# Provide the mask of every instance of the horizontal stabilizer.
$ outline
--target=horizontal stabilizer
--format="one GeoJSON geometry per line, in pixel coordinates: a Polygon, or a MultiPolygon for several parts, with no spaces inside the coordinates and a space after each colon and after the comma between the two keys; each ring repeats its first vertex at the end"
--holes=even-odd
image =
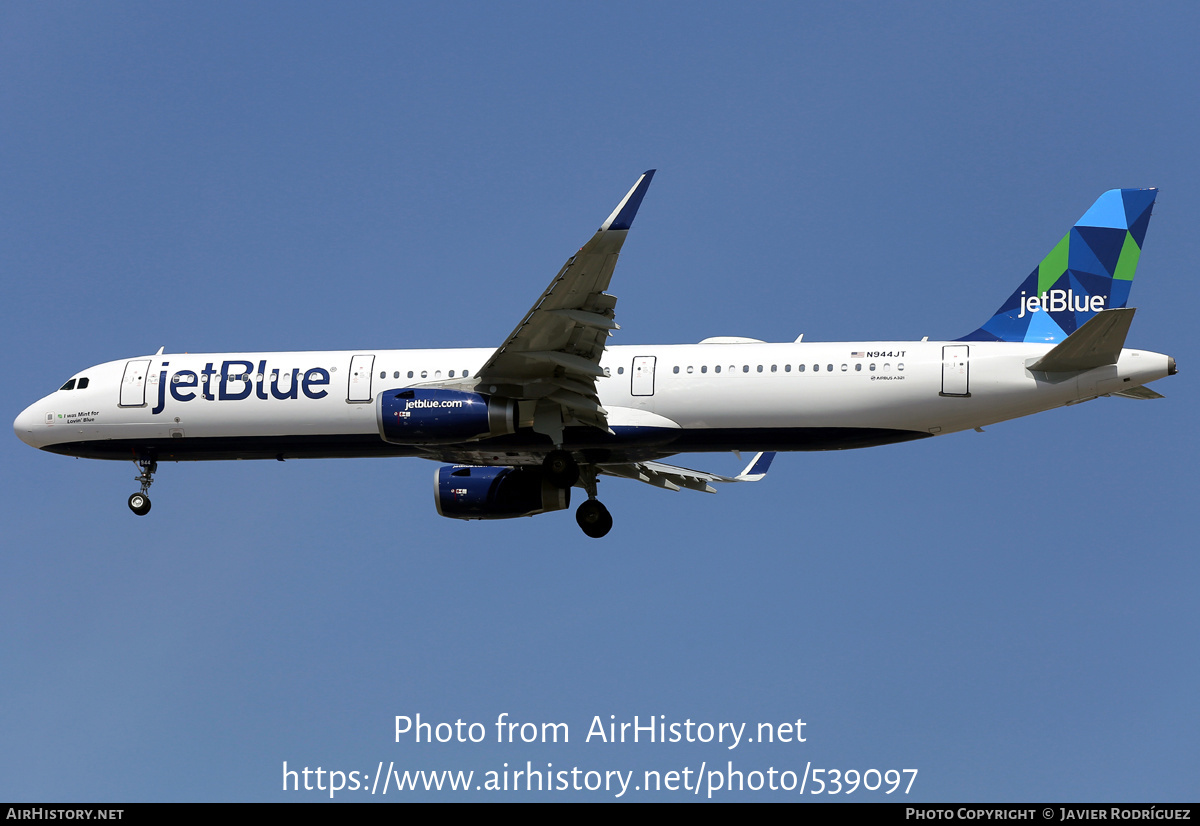
{"type": "Polygon", "coordinates": [[[1149,388],[1142,386],[1137,386],[1129,389],[1113,393],[1111,395],[1118,397],[1140,400],[1148,400],[1165,398],[1164,396],[1149,388]]]}
{"type": "Polygon", "coordinates": [[[1030,370],[1050,373],[1080,371],[1117,363],[1135,312],[1135,308],[1117,308],[1098,312],[1080,327],[1033,364],[1029,366],[1030,370]]]}

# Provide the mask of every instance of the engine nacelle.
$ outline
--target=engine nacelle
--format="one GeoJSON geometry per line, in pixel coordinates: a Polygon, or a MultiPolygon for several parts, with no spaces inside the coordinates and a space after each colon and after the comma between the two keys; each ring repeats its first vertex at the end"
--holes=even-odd
{"type": "Polygon", "coordinates": [[[438,469],[434,476],[435,502],[439,515],[460,519],[501,519],[533,515],[568,508],[570,499],[570,490],[556,487],[544,480],[541,467],[498,467],[446,466],[438,469]]]}
{"type": "Polygon", "coordinates": [[[432,444],[453,443],[479,438],[515,433],[516,407],[514,401],[459,390],[407,388],[380,393],[377,411],[380,434],[385,441],[403,444],[432,444]]]}

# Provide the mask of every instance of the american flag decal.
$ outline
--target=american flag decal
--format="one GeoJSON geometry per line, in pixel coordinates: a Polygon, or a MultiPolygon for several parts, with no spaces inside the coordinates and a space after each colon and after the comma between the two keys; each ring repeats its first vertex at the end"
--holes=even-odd
{"type": "Polygon", "coordinates": [[[850,355],[851,358],[864,358],[866,354],[864,351],[853,351],[850,355]]]}

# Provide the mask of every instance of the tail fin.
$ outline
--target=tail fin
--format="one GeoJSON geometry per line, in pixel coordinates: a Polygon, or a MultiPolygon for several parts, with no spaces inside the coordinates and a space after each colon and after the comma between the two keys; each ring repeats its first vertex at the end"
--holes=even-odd
{"type": "Polygon", "coordinates": [[[1112,189],[1102,195],[1033,271],[987,323],[959,341],[1060,342],[1100,310],[1125,307],[1157,191],[1152,189],[1112,189]]]}

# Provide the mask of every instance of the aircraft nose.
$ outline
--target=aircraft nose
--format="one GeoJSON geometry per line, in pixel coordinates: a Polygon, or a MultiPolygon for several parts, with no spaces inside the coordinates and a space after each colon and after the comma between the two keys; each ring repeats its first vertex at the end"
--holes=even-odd
{"type": "Polygon", "coordinates": [[[41,402],[29,406],[17,416],[13,424],[14,434],[27,444],[38,448],[37,432],[42,422],[43,415],[41,402]]]}

